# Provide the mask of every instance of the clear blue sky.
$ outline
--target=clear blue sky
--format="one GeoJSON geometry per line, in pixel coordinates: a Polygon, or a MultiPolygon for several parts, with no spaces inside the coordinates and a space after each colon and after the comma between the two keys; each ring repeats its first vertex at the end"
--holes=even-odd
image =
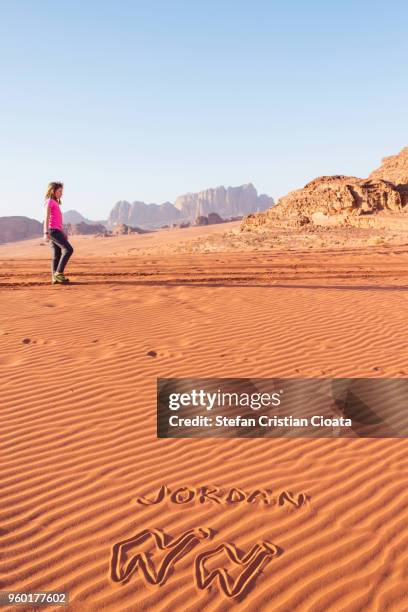
{"type": "Polygon", "coordinates": [[[22,214],[41,219],[43,191],[49,180],[65,181],[64,209],[74,208],[92,219],[105,219],[112,205],[120,199],[154,202],[173,201],[178,194],[219,185],[236,185],[252,181],[259,191],[278,197],[319,175],[339,173],[367,176],[384,155],[394,154],[408,144],[408,34],[408,5],[405,1],[230,0],[182,1],[132,0],[0,0],[0,215],[22,214]]]}

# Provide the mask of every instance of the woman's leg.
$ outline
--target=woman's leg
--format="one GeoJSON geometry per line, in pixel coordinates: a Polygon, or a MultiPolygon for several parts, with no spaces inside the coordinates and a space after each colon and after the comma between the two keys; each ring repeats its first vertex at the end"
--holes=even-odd
{"type": "Polygon", "coordinates": [[[52,251],[52,256],[51,267],[52,275],[53,277],[56,272],[60,261],[61,255],[61,249],[51,238],[50,240],[50,244],[52,251]]]}
{"type": "Polygon", "coordinates": [[[66,265],[74,250],[72,246],[66,238],[64,234],[59,230],[50,230],[50,235],[52,242],[60,248],[61,254],[55,273],[63,273],[66,265]]]}

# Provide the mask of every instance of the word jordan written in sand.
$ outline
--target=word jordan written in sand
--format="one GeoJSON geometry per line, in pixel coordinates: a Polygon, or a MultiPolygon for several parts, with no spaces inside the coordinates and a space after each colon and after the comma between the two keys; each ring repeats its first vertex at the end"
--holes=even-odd
{"type": "Polygon", "coordinates": [[[229,488],[225,491],[215,486],[204,486],[195,488],[188,486],[180,486],[172,491],[167,485],[162,485],[155,496],[148,498],[144,496],[140,496],[136,497],[136,502],[141,505],[146,506],[156,505],[169,500],[172,504],[181,505],[197,502],[201,504],[208,503],[224,505],[234,505],[242,503],[254,504],[259,503],[271,506],[282,506],[287,505],[299,508],[304,505],[310,498],[304,493],[294,494],[290,491],[281,491],[274,494],[272,489],[258,489],[248,492],[236,487],[229,488]]]}

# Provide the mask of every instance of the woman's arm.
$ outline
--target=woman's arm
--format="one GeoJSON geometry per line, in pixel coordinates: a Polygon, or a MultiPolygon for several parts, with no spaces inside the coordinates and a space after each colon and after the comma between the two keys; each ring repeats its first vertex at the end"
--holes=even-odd
{"type": "Polygon", "coordinates": [[[50,210],[50,206],[49,201],[46,206],[46,209],[44,223],[44,237],[46,240],[50,240],[49,231],[49,224],[50,210]]]}

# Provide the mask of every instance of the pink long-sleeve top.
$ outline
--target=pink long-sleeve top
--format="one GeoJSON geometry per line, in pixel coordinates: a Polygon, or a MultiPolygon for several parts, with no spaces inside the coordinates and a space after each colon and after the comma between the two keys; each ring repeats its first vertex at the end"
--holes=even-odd
{"type": "Polygon", "coordinates": [[[60,205],[55,200],[50,198],[46,201],[46,206],[49,206],[50,210],[49,221],[49,229],[57,229],[62,230],[63,225],[62,224],[62,215],[60,205]]]}

